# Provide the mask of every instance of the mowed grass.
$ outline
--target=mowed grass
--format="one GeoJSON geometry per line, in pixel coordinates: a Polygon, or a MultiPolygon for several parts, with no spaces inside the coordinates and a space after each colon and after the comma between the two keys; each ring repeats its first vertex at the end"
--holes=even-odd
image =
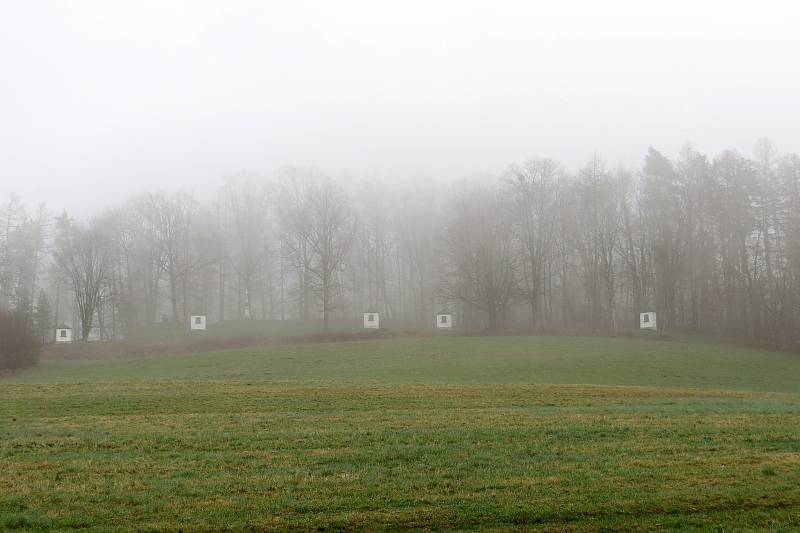
{"type": "Polygon", "coordinates": [[[715,345],[591,338],[525,337],[459,338],[445,337],[289,346],[131,360],[51,362],[0,383],[0,528],[124,530],[446,529],[609,530],[797,530],[800,526],[800,358],[794,355],[715,345]]]}
{"type": "Polygon", "coordinates": [[[765,351],[729,345],[588,337],[434,337],[249,348],[216,352],[115,360],[44,361],[40,366],[4,383],[72,383],[110,381],[193,380],[219,379],[230,380],[253,379],[312,382],[346,381],[396,383],[554,383],[684,387],[762,391],[800,392],[800,355],[765,351]]]}

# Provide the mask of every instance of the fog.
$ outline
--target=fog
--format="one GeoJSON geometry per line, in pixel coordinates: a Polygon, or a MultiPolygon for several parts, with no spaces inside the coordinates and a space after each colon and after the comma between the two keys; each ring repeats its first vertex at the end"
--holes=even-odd
{"type": "Polygon", "coordinates": [[[42,342],[51,341],[55,323],[71,325],[82,339],[126,340],[158,323],[184,330],[191,316],[205,316],[211,324],[248,321],[296,321],[324,333],[359,324],[363,314],[382,316],[382,323],[425,330],[443,309],[461,331],[635,331],[642,316],[659,317],[644,326],[662,334],[703,334],[796,349],[800,344],[800,113],[796,9],[785,3],[674,3],[657,7],[635,3],[561,3],[543,8],[529,3],[413,2],[391,7],[373,3],[155,2],[149,3],[27,2],[0,7],[0,115],[0,312],[13,311],[35,326],[42,342]]]}
{"type": "Polygon", "coordinates": [[[267,0],[0,0],[0,490],[0,528],[27,530],[281,531],[286,530],[534,530],[565,531],[800,530],[800,2],[753,1],[267,0]]]}
{"type": "Polygon", "coordinates": [[[510,164],[534,155],[552,157],[574,172],[596,151],[610,163],[639,168],[650,145],[673,157],[687,141],[706,154],[733,148],[750,155],[755,140],[765,135],[784,153],[800,149],[797,132],[800,117],[797,10],[793,2],[674,2],[664,3],[620,2],[406,2],[391,4],[370,2],[3,2],[0,12],[0,197],[14,191],[31,204],[44,201],[53,212],[64,209],[81,216],[145,190],[187,188],[204,198],[219,187],[221,177],[245,170],[265,175],[284,165],[314,166],[336,177],[451,181],[474,176],[497,175],[510,164]]]}

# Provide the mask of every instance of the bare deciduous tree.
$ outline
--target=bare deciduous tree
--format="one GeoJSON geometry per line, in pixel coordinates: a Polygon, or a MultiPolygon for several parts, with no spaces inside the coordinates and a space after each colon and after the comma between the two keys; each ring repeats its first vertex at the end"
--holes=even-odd
{"type": "Polygon", "coordinates": [[[356,235],[357,224],[355,215],[343,190],[327,178],[309,175],[301,177],[294,176],[284,182],[281,198],[281,219],[285,233],[291,238],[287,239],[293,249],[293,254],[306,273],[310,274],[313,280],[312,287],[321,298],[324,331],[329,331],[330,316],[333,308],[332,296],[337,272],[342,266],[356,235]]]}
{"type": "Polygon", "coordinates": [[[527,160],[522,166],[513,166],[507,173],[506,180],[510,188],[514,206],[514,219],[513,230],[521,249],[522,267],[519,277],[522,296],[529,302],[531,315],[531,327],[537,327],[537,316],[545,285],[546,267],[555,238],[556,220],[558,164],[552,160],[544,158],[527,160]]]}
{"type": "Polygon", "coordinates": [[[516,272],[519,263],[511,232],[510,204],[496,188],[479,187],[463,193],[454,203],[454,211],[448,225],[446,234],[449,274],[444,283],[445,293],[449,299],[458,300],[485,313],[488,330],[495,331],[503,326],[508,309],[516,293],[516,272]]]}
{"type": "Polygon", "coordinates": [[[229,231],[225,235],[228,260],[239,278],[240,292],[243,301],[238,307],[241,314],[248,318],[253,317],[253,300],[258,292],[261,297],[262,316],[266,307],[265,297],[261,292],[263,285],[260,275],[265,269],[265,264],[269,256],[268,231],[269,215],[268,210],[269,206],[268,191],[266,184],[252,176],[246,175],[226,179],[222,194],[222,203],[229,231]]]}
{"type": "Polygon", "coordinates": [[[79,225],[64,215],[58,219],[57,228],[58,232],[54,256],[59,266],[70,281],[78,309],[81,326],[81,339],[87,341],[92,328],[95,315],[101,304],[107,275],[111,265],[113,249],[110,236],[105,230],[101,222],[97,219],[87,226],[79,225]]]}

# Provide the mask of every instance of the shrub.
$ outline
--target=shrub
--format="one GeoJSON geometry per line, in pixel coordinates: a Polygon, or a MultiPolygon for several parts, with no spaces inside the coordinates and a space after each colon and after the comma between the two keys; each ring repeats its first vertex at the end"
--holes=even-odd
{"type": "Polygon", "coordinates": [[[0,312],[0,370],[19,369],[35,365],[38,360],[41,348],[40,344],[33,330],[29,316],[23,313],[12,313],[0,312]]]}

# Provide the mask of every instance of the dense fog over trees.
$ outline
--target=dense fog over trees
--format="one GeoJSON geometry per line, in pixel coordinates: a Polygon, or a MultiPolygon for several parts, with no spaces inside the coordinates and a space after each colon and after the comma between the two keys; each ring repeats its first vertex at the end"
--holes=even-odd
{"type": "Polygon", "coordinates": [[[0,309],[27,312],[40,336],[51,336],[56,323],[72,324],[78,339],[87,339],[91,330],[104,339],[121,338],[147,324],[164,321],[185,325],[192,314],[206,314],[211,322],[232,319],[298,319],[318,321],[321,330],[331,322],[359,320],[367,309],[399,324],[433,327],[433,315],[441,308],[451,309],[460,328],[480,330],[577,330],[608,331],[638,328],[639,312],[657,311],[660,332],[693,332],[790,346],[800,340],[800,156],[778,153],[766,139],[760,139],[749,157],[733,151],[707,156],[688,145],[673,159],[651,147],[639,168],[612,167],[596,153],[575,173],[548,158],[534,158],[514,163],[494,177],[448,185],[336,181],[315,168],[285,167],[268,176],[241,174],[221,179],[213,202],[199,201],[191,191],[160,190],[124,199],[84,223],[80,213],[59,212],[59,206],[38,206],[36,198],[7,197],[0,209],[0,309]]]}
{"type": "Polygon", "coordinates": [[[787,152],[797,152],[798,89],[796,7],[785,0],[768,0],[761,5],[681,0],[658,4],[621,0],[556,2],[449,0],[382,5],[359,0],[283,2],[188,0],[117,2],[10,2],[0,8],[0,183],[0,309],[23,315],[35,336],[49,339],[58,323],[73,326],[75,339],[124,338],[150,324],[169,323],[183,328],[191,314],[205,314],[210,321],[249,319],[314,321],[324,331],[373,310],[391,327],[431,327],[436,311],[450,309],[458,327],[471,330],[627,330],[636,328],[639,312],[657,311],[660,333],[695,332],[787,346],[798,338],[800,206],[796,154],[779,152],[759,136],[767,135],[787,152]]]}

